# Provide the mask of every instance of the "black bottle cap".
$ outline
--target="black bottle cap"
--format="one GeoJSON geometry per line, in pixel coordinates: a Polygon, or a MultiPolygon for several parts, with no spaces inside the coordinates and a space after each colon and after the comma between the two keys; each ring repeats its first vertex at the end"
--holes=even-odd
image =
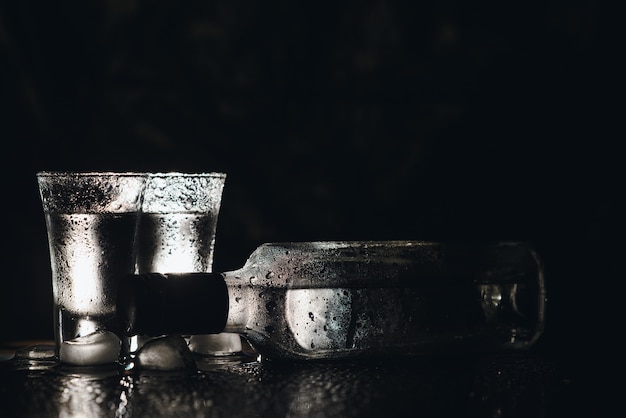
{"type": "Polygon", "coordinates": [[[228,313],[228,291],[222,273],[150,273],[138,275],[129,275],[120,281],[117,298],[117,315],[126,336],[139,335],[156,336],[166,334],[177,334],[190,335],[219,333],[224,330],[228,313]]]}

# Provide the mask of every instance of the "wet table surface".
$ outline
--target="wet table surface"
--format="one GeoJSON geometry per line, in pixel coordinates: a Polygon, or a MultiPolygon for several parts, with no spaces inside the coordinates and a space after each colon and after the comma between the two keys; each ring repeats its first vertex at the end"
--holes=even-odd
{"type": "Polygon", "coordinates": [[[553,363],[531,352],[522,354],[448,354],[426,355],[421,357],[302,363],[278,363],[248,358],[244,361],[228,362],[206,366],[204,371],[166,372],[147,371],[128,373],[116,368],[79,369],[61,366],[34,368],[18,362],[6,355],[0,363],[0,417],[312,417],[427,416],[462,416],[523,417],[562,416],[570,399],[570,383],[561,377],[553,363]]]}

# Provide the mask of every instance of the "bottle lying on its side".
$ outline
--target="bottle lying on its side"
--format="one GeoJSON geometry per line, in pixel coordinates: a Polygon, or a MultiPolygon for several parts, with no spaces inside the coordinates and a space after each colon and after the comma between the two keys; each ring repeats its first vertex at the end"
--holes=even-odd
{"type": "Polygon", "coordinates": [[[534,344],[543,331],[546,298],[542,265],[536,253],[524,243],[468,244],[452,244],[412,241],[360,241],[352,242],[265,243],[256,249],[241,269],[224,273],[190,273],[133,275],[123,279],[118,294],[118,314],[127,335],[199,334],[229,332],[242,334],[260,354],[273,359],[321,359],[371,355],[401,355],[450,350],[492,350],[525,349],[534,344]]]}

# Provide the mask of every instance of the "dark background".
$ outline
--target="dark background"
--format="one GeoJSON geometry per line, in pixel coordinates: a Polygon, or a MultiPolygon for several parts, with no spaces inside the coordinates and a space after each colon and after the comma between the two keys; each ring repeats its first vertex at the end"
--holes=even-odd
{"type": "Polygon", "coordinates": [[[530,242],[544,259],[549,295],[546,335],[538,348],[575,363],[582,361],[581,353],[612,340],[604,331],[612,318],[600,313],[605,305],[617,305],[624,235],[622,163],[617,145],[624,132],[616,130],[623,106],[615,106],[619,58],[607,13],[592,1],[518,3],[445,1],[433,2],[353,1],[320,2],[210,1],[0,1],[0,132],[2,155],[3,276],[0,291],[0,341],[52,336],[50,273],[44,220],[34,174],[40,170],[222,171],[228,174],[218,228],[214,269],[223,271],[240,267],[254,248],[266,241],[403,239],[424,240],[517,240],[530,242]]]}

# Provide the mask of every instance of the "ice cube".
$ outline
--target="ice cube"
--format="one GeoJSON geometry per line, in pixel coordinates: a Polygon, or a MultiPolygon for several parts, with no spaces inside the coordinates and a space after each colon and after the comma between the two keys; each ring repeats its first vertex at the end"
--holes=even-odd
{"type": "Polygon", "coordinates": [[[50,344],[41,344],[27,347],[17,350],[12,360],[12,365],[15,370],[46,370],[55,367],[58,363],[55,346],[50,344]]]}
{"type": "Polygon", "coordinates": [[[150,370],[172,371],[188,369],[195,367],[195,362],[184,338],[180,336],[165,336],[147,342],[139,351],[136,356],[136,365],[139,369],[150,370]]]}
{"type": "Polygon", "coordinates": [[[42,344],[44,345],[37,345],[26,347],[16,351],[15,356],[16,359],[26,359],[30,360],[49,359],[55,357],[55,349],[54,345],[42,344]]]}
{"type": "Polygon", "coordinates": [[[207,335],[195,335],[190,337],[189,347],[192,352],[205,355],[215,355],[213,356],[227,355],[242,352],[242,347],[241,338],[238,334],[222,333],[223,334],[207,335]]]}
{"type": "Polygon", "coordinates": [[[107,364],[111,364],[118,361],[121,344],[120,340],[114,333],[107,331],[99,331],[63,342],[60,346],[59,355],[61,362],[72,365],[79,366],[91,366],[107,364]]]}

